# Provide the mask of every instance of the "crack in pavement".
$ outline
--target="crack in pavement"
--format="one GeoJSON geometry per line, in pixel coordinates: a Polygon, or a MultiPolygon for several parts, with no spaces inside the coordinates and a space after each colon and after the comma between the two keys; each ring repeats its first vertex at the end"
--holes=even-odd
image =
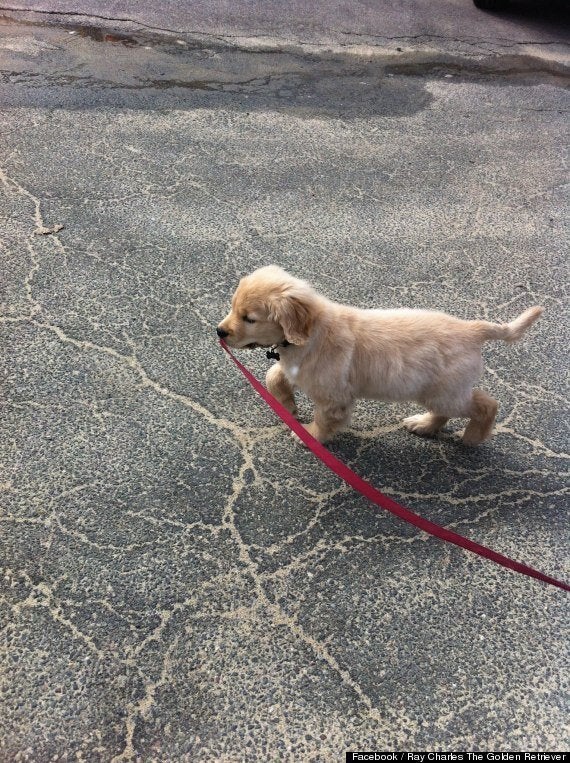
{"type": "MultiPolygon", "coordinates": [[[[26,13],[41,16],[64,18],[82,18],[105,22],[131,24],[135,27],[147,30],[152,33],[164,33],[175,36],[189,36],[202,39],[212,39],[222,42],[229,40],[256,40],[263,39],[277,41],[278,44],[287,44],[320,47],[330,51],[331,43],[306,40],[296,38],[250,33],[246,34],[214,33],[201,30],[183,30],[167,27],[150,25],[140,20],[126,16],[116,17],[87,12],[41,9],[11,6],[0,6],[0,12],[26,13]]],[[[562,37],[558,40],[538,40],[532,39],[516,40],[506,37],[497,37],[490,39],[474,36],[460,37],[427,33],[421,33],[413,35],[383,35],[352,31],[348,29],[336,29],[332,27],[326,30],[331,33],[371,40],[379,40],[383,42],[402,41],[418,42],[425,41],[430,42],[435,40],[456,43],[462,43],[470,46],[498,44],[502,47],[515,47],[521,45],[538,45],[542,46],[559,45],[568,45],[568,40],[562,37]]],[[[24,20],[20,23],[31,23],[24,20]]],[[[339,44],[344,47],[344,43],[339,44]]]]}

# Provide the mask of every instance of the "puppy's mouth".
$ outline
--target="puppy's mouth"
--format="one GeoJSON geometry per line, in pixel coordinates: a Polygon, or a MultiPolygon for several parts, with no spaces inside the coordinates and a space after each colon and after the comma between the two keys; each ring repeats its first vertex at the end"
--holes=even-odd
{"type": "Polygon", "coordinates": [[[252,342],[241,346],[240,349],[246,349],[251,350],[259,348],[263,348],[266,349],[272,346],[273,345],[267,344],[263,344],[256,342],[252,342]]]}

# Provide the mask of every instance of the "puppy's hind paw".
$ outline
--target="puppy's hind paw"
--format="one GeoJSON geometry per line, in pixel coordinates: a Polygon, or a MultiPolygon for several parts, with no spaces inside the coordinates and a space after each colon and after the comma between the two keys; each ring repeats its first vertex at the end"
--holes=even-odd
{"type": "Polygon", "coordinates": [[[475,447],[481,444],[491,438],[492,434],[491,432],[485,435],[477,432],[471,432],[466,428],[463,432],[461,438],[464,445],[468,447],[475,447]]]}

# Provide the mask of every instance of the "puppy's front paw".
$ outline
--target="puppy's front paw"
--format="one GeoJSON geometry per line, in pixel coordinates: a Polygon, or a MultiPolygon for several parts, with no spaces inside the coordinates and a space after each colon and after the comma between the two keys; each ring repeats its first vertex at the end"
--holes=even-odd
{"type": "Polygon", "coordinates": [[[291,431],[291,436],[292,440],[302,447],[307,448],[306,444],[305,444],[295,432],[291,431]]]}
{"type": "MultiPolygon", "coordinates": [[[[314,437],[321,442],[319,435],[318,428],[314,422],[304,426],[304,428],[314,437]]],[[[294,441],[295,441],[301,446],[306,448],[307,446],[298,436],[295,432],[291,432],[291,435],[294,441]]]]}
{"type": "Polygon", "coordinates": [[[403,420],[403,426],[409,431],[420,436],[434,436],[442,424],[429,413],[411,416],[403,420]]]}

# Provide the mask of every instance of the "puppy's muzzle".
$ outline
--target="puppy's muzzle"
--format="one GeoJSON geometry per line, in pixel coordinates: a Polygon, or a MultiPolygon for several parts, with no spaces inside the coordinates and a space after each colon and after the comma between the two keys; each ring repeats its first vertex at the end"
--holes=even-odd
{"type": "Polygon", "coordinates": [[[223,329],[219,327],[215,330],[219,338],[224,339],[228,337],[229,333],[223,329]]]}

